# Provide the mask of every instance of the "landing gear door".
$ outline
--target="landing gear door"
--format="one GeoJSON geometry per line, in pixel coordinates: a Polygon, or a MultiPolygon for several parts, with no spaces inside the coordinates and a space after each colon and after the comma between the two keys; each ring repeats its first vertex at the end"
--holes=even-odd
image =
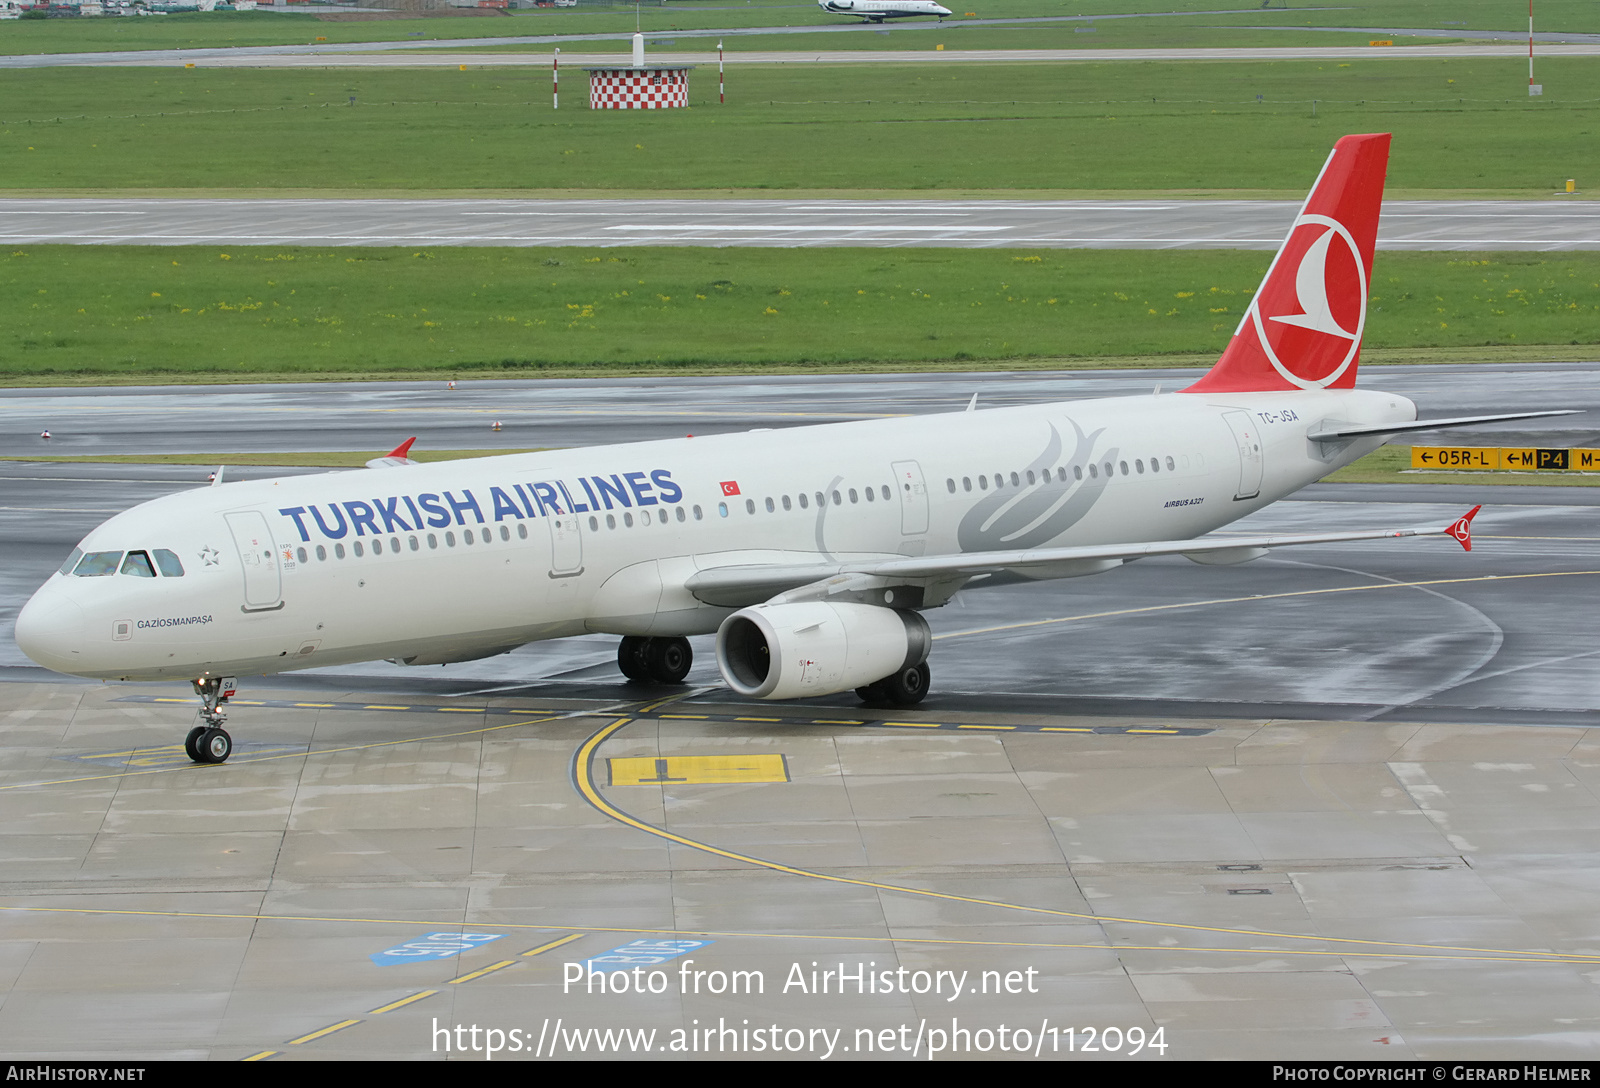
{"type": "Polygon", "coordinates": [[[563,514],[545,518],[551,536],[552,560],[549,574],[551,578],[574,577],[583,574],[581,529],[578,516],[571,514],[563,514]]]}
{"type": "Polygon", "coordinates": [[[226,520],[235,543],[243,572],[244,603],[242,610],[248,612],[276,610],[283,607],[281,573],[269,527],[264,516],[259,511],[241,511],[225,514],[226,520]]]}
{"type": "Polygon", "coordinates": [[[1263,453],[1259,426],[1248,411],[1237,410],[1224,413],[1223,417],[1232,432],[1240,456],[1240,483],[1234,497],[1236,501],[1254,498],[1259,495],[1263,473],[1263,453]]]}
{"type": "Polygon", "coordinates": [[[903,536],[919,535],[927,532],[929,523],[928,498],[922,472],[918,463],[914,461],[902,461],[891,464],[901,505],[903,536]]]}

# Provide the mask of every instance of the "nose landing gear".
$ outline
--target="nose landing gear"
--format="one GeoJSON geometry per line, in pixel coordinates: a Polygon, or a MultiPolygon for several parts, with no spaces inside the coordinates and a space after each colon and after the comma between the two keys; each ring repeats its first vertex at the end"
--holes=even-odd
{"type": "Polygon", "coordinates": [[[193,687],[203,704],[198,716],[202,723],[191,730],[185,738],[185,752],[194,762],[206,764],[221,764],[232,754],[232,739],[223,727],[227,716],[220,709],[236,692],[236,678],[223,678],[203,678],[192,681],[193,687]]]}

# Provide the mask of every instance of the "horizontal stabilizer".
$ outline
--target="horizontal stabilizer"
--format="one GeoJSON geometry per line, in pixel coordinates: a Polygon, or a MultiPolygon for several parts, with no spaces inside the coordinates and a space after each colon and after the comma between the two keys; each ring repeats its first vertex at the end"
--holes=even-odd
{"type": "Polygon", "coordinates": [[[1544,411],[1449,418],[1369,425],[1349,425],[1331,422],[1322,429],[1311,432],[1307,437],[1315,442],[1349,438],[1406,433],[1517,420],[1581,414],[1585,410],[1548,410],[1544,411]]]}

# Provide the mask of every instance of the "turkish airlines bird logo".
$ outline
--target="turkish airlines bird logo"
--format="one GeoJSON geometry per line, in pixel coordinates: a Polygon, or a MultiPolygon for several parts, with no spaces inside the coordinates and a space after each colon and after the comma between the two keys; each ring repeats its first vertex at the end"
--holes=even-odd
{"type": "Polygon", "coordinates": [[[1359,351],[1365,319],[1368,288],[1367,274],[1355,239],[1340,221],[1320,214],[1301,214],[1258,296],[1252,302],[1248,314],[1269,362],[1286,380],[1303,389],[1327,388],[1355,362],[1359,351]]]}

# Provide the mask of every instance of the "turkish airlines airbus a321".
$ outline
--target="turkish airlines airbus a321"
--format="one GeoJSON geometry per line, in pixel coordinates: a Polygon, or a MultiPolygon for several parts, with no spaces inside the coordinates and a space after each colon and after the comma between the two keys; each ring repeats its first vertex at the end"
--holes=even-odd
{"type": "Polygon", "coordinates": [[[620,634],[619,666],[628,679],[680,683],[691,666],[688,636],[716,632],[716,661],[729,688],[748,699],[791,699],[854,690],[870,704],[913,705],[928,691],[930,630],[922,615],[965,587],[1091,575],[1145,556],[1181,554],[1201,563],[1239,563],[1285,545],[1448,534],[1470,549],[1470,512],[1453,524],[1294,536],[1202,537],[1358,459],[1397,433],[1559,412],[1416,421],[1415,405],[1399,395],[1354,389],[1390,136],[1358,135],[1340,139],[1220,361],[1182,393],[1040,405],[424,464],[410,461],[406,446],[358,471],[224,484],[160,498],[112,518],[91,532],[18,615],[15,640],[34,661],[67,674],[116,680],[191,680],[204,705],[186,746],[197,762],[223,762],[233,748],[221,712],[239,677],[379,659],[417,666],[480,659],[535,641],[596,632],[620,634]]]}

